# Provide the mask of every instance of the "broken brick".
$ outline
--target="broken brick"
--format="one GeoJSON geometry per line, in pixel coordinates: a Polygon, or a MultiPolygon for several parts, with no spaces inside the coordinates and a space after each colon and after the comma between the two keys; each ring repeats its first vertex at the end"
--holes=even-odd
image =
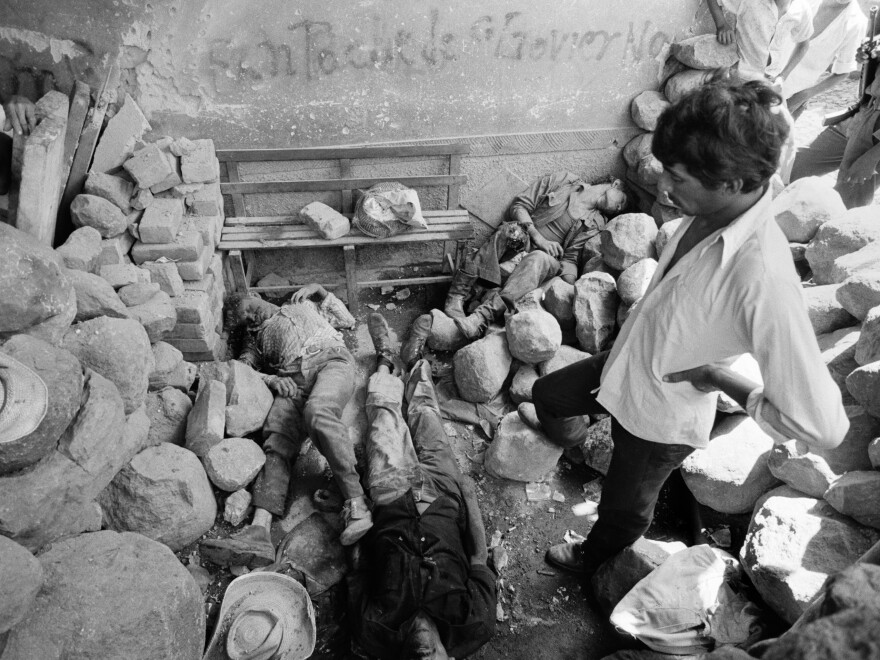
{"type": "Polygon", "coordinates": [[[124,169],[132,176],[140,188],[149,188],[164,181],[174,173],[165,153],[155,144],[151,144],[135,152],[123,165],[124,169]]]}
{"type": "Polygon", "coordinates": [[[111,202],[126,214],[131,210],[131,199],[134,187],[132,183],[120,177],[100,172],[89,172],[84,188],[85,193],[101,197],[111,202]]]}
{"type": "Polygon", "coordinates": [[[195,260],[200,257],[204,246],[201,235],[196,232],[181,232],[173,242],[157,244],[149,244],[138,240],[131,249],[131,259],[138,264],[148,261],[157,261],[163,257],[173,260],[195,260]]]}
{"type": "Polygon", "coordinates": [[[209,139],[194,140],[195,148],[192,152],[181,157],[181,170],[183,181],[187,183],[204,183],[219,180],[219,165],[216,156],[213,140],[209,139]]]}
{"type": "Polygon", "coordinates": [[[176,264],[171,261],[163,262],[149,261],[144,263],[140,266],[150,272],[152,282],[159,284],[161,291],[174,298],[184,292],[183,282],[178,272],[176,264]]]}
{"type": "Polygon", "coordinates": [[[143,243],[157,244],[174,242],[179,231],[183,216],[183,205],[181,200],[166,198],[156,199],[145,209],[138,228],[140,239],[143,243]]]}

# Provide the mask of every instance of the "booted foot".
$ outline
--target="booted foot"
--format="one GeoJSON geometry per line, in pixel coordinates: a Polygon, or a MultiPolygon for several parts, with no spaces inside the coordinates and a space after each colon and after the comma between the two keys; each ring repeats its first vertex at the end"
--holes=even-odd
{"type": "Polygon", "coordinates": [[[411,368],[414,363],[422,357],[425,344],[431,333],[433,321],[433,316],[430,313],[422,315],[415,319],[410,329],[409,336],[402,346],[400,357],[406,367],[411,368]]]}
{"type": "Polygon", "coordinates": [[[463,318],[455,318],[454,322],[466,339],[472,341],[481,337],[487,326],[487,322],[484,317],[476,313],[473,313],[463,318]]]}
{"type": "Polygon", "coordinates": [[[370,313],[367,320],[368,330],[378,357],[378,365],[385,364],[393,372],[402,370],[402,366],[399,358],[393,348],[388,324],[382,315],[375,313],[370,313]]]}
{"type": "Polygon", "coordinates": [[[340,543],[344,546],[352,545],[362,538],[373,525],[371,513],[367,506],[365,497],[361,496],[347,500],[343,506],[342,515],[345,528],[340,537],[340,543]]]}
{"type": "Polygon", "coordinates": [[[545,556],[545,561],[555,567],[574,573],[583,575],[585,571],[583,559],[583,554],[582,543],[577,543],[572,542],[554,545],[547,549],[545,556]]]}
{"type": "Polygon", "coordinates": [[[445,305],[443,310],[445,314],[451,318],[465,318],[466,314],[464,308],[464,300],[463,296],[459,295],[450,294],[445,301],[445,305]]]}
{"type": "Polygon", "coordinates": [[[250,569],[269,565],[275,561],[275,550],[269,532],[266,528],[256,525],[248,525],[224,539],[206,539],[199,544],[201,556],[220,566],[246,566],[250,569]]]}
{"type": "Polygon", "coordinates": [[[537,416],[534,404],[530,402],[523,402],[518,405],[517,411],[521,421],[536,431],[543,432],[542,426],[537,416]]]}

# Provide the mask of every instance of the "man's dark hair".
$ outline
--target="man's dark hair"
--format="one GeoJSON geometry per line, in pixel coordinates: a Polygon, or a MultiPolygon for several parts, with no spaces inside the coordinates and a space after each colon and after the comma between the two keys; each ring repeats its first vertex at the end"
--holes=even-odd
{"type": "Polygon", "coordinates": [[[665,109],[658,121],[652,144],[652,153],[665,166],[682,165],[707,188],[716,189],[728,182],[739,179],[743,182],[742,192],[750,192],[765,184],[777,169],[782,147],[789,134],[789,126],[783,114],[781,96],[759,80],[742,83],[719,81],[707,84],[689,93],[676,103],[665,109]]]}

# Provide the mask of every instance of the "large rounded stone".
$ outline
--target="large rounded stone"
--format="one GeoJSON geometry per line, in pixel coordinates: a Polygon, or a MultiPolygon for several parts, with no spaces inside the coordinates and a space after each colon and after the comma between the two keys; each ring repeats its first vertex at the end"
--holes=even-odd
{"type": "Polygon", "coordinates": [[[245,363],[232,359],[229,363],[231,379],[227,384],[227,404],[225,414],[226,431],[230,436],[240,437],[261,429],[274,400],[274,395],[257,372],[245,363]]]}
{"type": "Polygon", "coordinates": [[[768,466],[772,474],[777,478],[798,491],[815,498],[821,498],[830,485],[838,475],[833,472],[824,458],[810,451],[806,445],[796,440],[791,440],[774,446],[768,459],[768,466]]]}
{"type": "Polygon", "coordinates": [[[39,558],[45,575],[45,585],[26,618],[9,633],[3,660],[101,660],[109,658],[173,658],[177,660],[201,660],[205,636],[205,619],[202,595],[193,577],[168,548],[137,534],[100,531],[57,542],[39,558]]]}
{"type": "Polygon", "coordinates": [[[789,623],[794,622],[821,588],[827,577],[851,564],[880,539],[880,534],[835,511],[827,502],[808,497],[787,486],[782,486],[769,492],[756,503],[752,521],[740,554],[740,560],[766,604],[789,623]]]}
{"type": "MultiPolygon", "coordinates": [[[[815,620],[790,635],[786,635],[770,646],[761,657],[765,660],[816,660],[820,658],[839,660],[869,660],[880,657],[880,644],[877,633],[880,628],[880,608],[872,607],[861,607],[847,610],[815,620]]],[[[714,653],[708,656],[714,660],[714,653]]]]}
{"type": "Polygon", "coordinates": [[[150,446],[165,442],[180,446],[184,445],[187,425],[187,419],[193,405],[189,397],[178,389],[170,387],[154,392],[148,393],[145,408],[150,421],[148,440],[150,446]]]}
{"type": "Polygon", "coordinates": [[[208,477],[214,485],[222,490],[232,492],[245,488],[255,478],[262,468],[266,460],[263,450],[252,440],[245,438],[226,438],[209,450],[202,460],[208,477]]]}
{"type": "Polygon", "coordinates": [[[82,227],[73,231],[63,245],[57,248],[57,252],[61,255],[64,264],[68,269],[89,272],[94,272],[96,268],[98,259],[102,251],[102,238],[99,232],[91,227],[82,227]]]}
{"type": "Polygon", "coordinates": [[[76,227],[91,227],[97,230],[103,238],[109,238],[117,235],[126,230],[128,223],[126,215],[113,203],[96,195],[81,194],[76,196],[71,204],[70,210],[73,223],[76,227]]]}
{"type": "Polygon", "coordinates": [[[487,472],[495,477],[527,482],[541,480],[550,471],[554,469],[562,452],[562,448],[552,443],[543,435],[522,422],[518,413],[514,411],[504,416],[499,424],[492,442],[486,452],[484,466],[487,472]]]}
{"type": "Polygon", "coordinates": [[[658,262],[651,258],[646,258],[637,262],[622,272],[617,281],[617,291],[623,304],[628,306],[632,305],[641,299],[648,287],[658,266],[658,262]]]}
{"type": "Polygon", "coordinates": [[[634,123],[641,128],[647,131],[654,131],[657,125],[657,121],[660,115],[670,104],[665,95],[659,92],[649,90],[641,93],[635,97],[631,103],[631,113],[634,123]]]}
{"type": "Polygon", "coordinates": [[[65,335],[63,346],[77,356],[84,365],[101,374],[116,384],[125,403],[126,414],[142,406],[146,398],[149,374],[153,371],[154,360],[147,332],[137,320],[100,317],[74,325],[65,335]]]}
{"type": "Polygon", "coordinates": [[[560,347],[562,342],[562,332],[559,324],[553,316],[542,309],[533,309],[517,313],[507,319],[506,326],[509,350],[513,357],[527,364],[536,364],[552,357],[560,347]]]}
{"type": "Polygon", "coordinates": [[[836,295],[840,285],[836,284],[831,284],[805,288],[803,292],[803,297],[814,333],[818,335],[828,333],[846,327],[854,325],[858,322],[839,302],[836,295]]]}
{"type": "Polygon", "coordinates": [[[880,268],[860,271],[845,280],[838,288],[836,294],[837,299],[841,306],[859,321],[863,321],[867,316],[870,310],[880,304],[880,268]]]}
{"type": "Polygon", "coordinates": [[[509,373],[512,362],[512,357],[509,351],[505,332],[488,335],[457,351],[453,359],[454,377],[461,397],[469,402],[486,403],[498,394],[509,373]]]}
{"type": "Polygon", "coordinates": [[[178,550],[196,540],[213,526],[217,505],[208,478],[197,456],[188,450],[168,443],[162,443],[146,449],[133,458],[116,476],[99,498],[107,527],[119,531],[134,531],[166,544],[173,550],[178,550]]]}
{"type": "Polygon", "coordinates": [[[528,364],[524,364],[519,367],[510,385],[509,394],[512,402],[516,405],[522,402],[528,402],[532,400],[532,386],[539,376],[534,366],[528,364]]]}
{"type": "Polygon", "coordinates": [[[34,602],[43,583],[43,572],[40,563],[29,550],[0,534],[0,635],[16,625],[27,615],[34,602]]]}
{"type": "Polygon", "coordinates": [[[538,365],[538,373],[543,376],[587,358],[591,357],[590,353],[583,351],[571,346],[563,345],[552,358],[538,365]]]}
{"type": "Polygon", "coordinates": [[[715,426],[708,447],[696,450],[682,463],[681,472],[688,487],[700,503],[722,513],[736,514],[750,512],[758,499],[778,483],[766,464],[773,445],[772,439],[764,433],[752,419],[742,414],[726,418],[715,426]]]}
{"type": "Polygon", "coordinates": [[[872,471],[854,471],[848,472],[835,480],[824,494],[824,499],[841,513],[849,516],[861,523],[880,530],[880,472],[872,471]]]}
{"type": "Polygon", "coordinates": [[[94,526],[94,500],[120,470],[146,443],[149,421],[141,408],[125,419],[122,401],[116,388],[110,381],[88,370],[83,405],[58,442],[58,447],[33,467],[0,478],[0,533],[9,536],[33,551],[65,535],[76,534],[94,526]]]}
{"type": "Polygon", "coordinates": [[[664,86],[664,93],[671,103],[676,103],[683,98],[685,94],[702,86],[707,81],[711,74],[711,71],[700,70],[696,69],[687,69],[672,76],[667,80],[664,86]]]}
{"type": "Polygon", "coordinates": [[[880,305],[871,309],[866,316],[864,320],[856,342],[854,358],[857,364],[861,366],[880,360],[880,305]]]}
{"type": "Polygon", "coordinates": [[[842,282],[864,270],[876,270],[880,261],[880,242],[873,242],[853,252],[849,253],[836,258],[832,263],[830,271],[830,278],[836,282],[842,282]]]}
{"type": "Polygon", "coordinates": [[[859,404],[871,415],[876,418],[880,416],[880,360],[859,367],[849,374],[846,379],[846,385],[848,390],[859,404]]]}
{"type": "Polygon", "coordinates": [[[76,311],[75,322],[80,322],[101,316],[106,316],[114,318],[129,318],[126,307],[110,284],[98,275],[78,270],[68,270],[66,275],[76,291],[76,311]]]}
{"type": "Polygon", "coordinates": [[[575,292],[574,311],[578,343],[586,352],[595,353],[604,350],[610,346],[615,330],[619,297],[617,293],[615,280],[610,274],[596,271],[584,274],[575,284],[575,292]]]}
{"type": "Polygon", "coordinates": [[[67,350],[55,347],[43,341],[23,335],[18,335],[9,340],[0,349],[4,353],[23,363],[37,373],[46,385],[48,393],[47,412],[39,426],[30,434],[13,442],[0,443],[0,475],[15,471],[34,463],[47,454],[56,446],[60,437],[80,408],[83,392],[83,371],[79,360],[67,350]]]}
{"type": "Polygon", "coordinates": [[[833,272],[834,259],[859,250],[870,243],[880,240],[880,225],[876,220],[876,211],[872,206],[848,210],[833,219],[821,224],[806,249],[805,255],[813,273],[813,279],[816,284],[827,284],[834,283],[833,272]]]}
{"type": "Polygon", "coordinates": [[[868,413],[859,404],[845,407],[850,426],[841,444],[832,449],[817,449],[813,451],[823,458],[831,469],[838,475],[854,470],[870,470],[871,466],[868,454],[868,446],[872,439],[880,435],[880,421],[868,413]]]}
{"type": "Polygon", "coordinates": [[[657,258],[654,244],[658,231],[655,221],[650,215],[643,213],[626,213],[618,216],[609,222],[601,234],[601,245],[603,260],[612,268],[622,272],[643,258],[657,258]]]}
{"type": "Polygon", "coordinates": [[[636,168],[642,159],[651,154],[651,147],[653,136],[651,132],[638,135],[628,142],[623,151],[623,156],[625,161],[630,168],[636,168]]]}
{"type": "Polygon", "coordinates": [[[846,212],[846,208],[840,196],[831,183],[820,177],[807,177],[791,182],[773,201],[770,209],[789,242],[807,243],[813,238],[821,225],[840,216],[846,212]]]}
{"type": "Polygon", "coordinates": [[[561,327],[572,327],[574,324],[574,304],[575,292],[574,285],[564,281],[561,277],[556,277],[551,282],[547,288],[544,295],[543,306],[557,321],[561,327]]]}
{"type": "Polygon", "coordinates": [[[706,70],[711,70],[733,66],[739,58],[735,44],[720,44],[714,34],[709,33],[688,38],[672,44],[671,53],[680,62],[691,69],[706,70]]]}
{"type": "Polygon", "coordinates": [[[661,226],[655,239],[655,250],[659,260],[659,258],[670,239],[675,234],[684,219],[678,218],[665,223],[661,226]]]}
{"type": "Polygon", "coordinates": [[[73,295],[73,289],[63,273],[63,265],[58,254],[29,235],[0,221],[0,341],[40,323],[67,312],[73,295]]]}

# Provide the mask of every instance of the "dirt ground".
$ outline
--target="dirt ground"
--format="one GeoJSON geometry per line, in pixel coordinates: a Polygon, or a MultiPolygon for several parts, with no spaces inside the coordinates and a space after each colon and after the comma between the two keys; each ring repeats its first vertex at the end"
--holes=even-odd
{"type": "MultiPolygon", "coordinates": [[[[602,476],[581,465],[575,465],[563,458],[546,481],[556,499],[528,501],[524,483],[494,479],[484,473],[480,458],[488,440],[479,428],[451,422],[447,426],[461,469],[475,479],[488,538],[499,535],[509,561],[500,576],[498,621],[495,637],[473,657],[479,660],[509,660],[541,658],[564,660],[595,660],[623,647],[637,647],[633,640],[620,637],[586,598],[577,580],[543,563],[545,548],[562,541],[567,529],[586,535],[590,524],[572,514],[571,506],[586,499],[598,500],[602,476]]],[[[318,640],[313,659],[340,660],[359,657],[352,654],[341,589],[334,588],[315,598],[318,640]]],[[[444,286],[413,287],[405,299],[398,289],[387,294],[375,289],[363,295],[363,303],[378,306],[399,338],[403,339],[415,317],[433,307],[443,306],[444,286]]],[[[297,462],[289,515],[273,525],[273,538],[277,541],[313,512],[311,495],[316,489],[330,487],[330,478],[318,453],[309,446],[297,462]]],[[[374,368],[375,358],[364,320],[371,309],[363,305],[356,330],[346,333],[346,342],[358,361],[358,388],[343,417],[355,441],[363,440],[366,427],[364,404],[366,380],[374,368]]],[[[797,122],[797,144],[804,145],[819,133],[823,114],[847,106],[855,97],[858,82],[852,79],[814,100],[797,122]]],[[[654,523],[646,537],[658,540],[685,540],[685,521],[669,487],[662,493],[654,523]]],[[[206,563],[211,580],[206,597],[209,633],[213,629],[223,592],[233,576],[226,570],[206,563]]],[[[739,552],[749,516],[726,517],[703,508],[704,524],[710,529],[729,529],[732,538],[730,552],[739,552]]],[[[222,520],[222,498],[217,497],[221,514],[208,536],[224,536],[234,529],[222,520]]],[[[195,545],[178,553],[184,562],[200,563],[195,545]]],[[[450,355],[435,355],[434,360],[440,369],[449,365],[450,355]]]]}

